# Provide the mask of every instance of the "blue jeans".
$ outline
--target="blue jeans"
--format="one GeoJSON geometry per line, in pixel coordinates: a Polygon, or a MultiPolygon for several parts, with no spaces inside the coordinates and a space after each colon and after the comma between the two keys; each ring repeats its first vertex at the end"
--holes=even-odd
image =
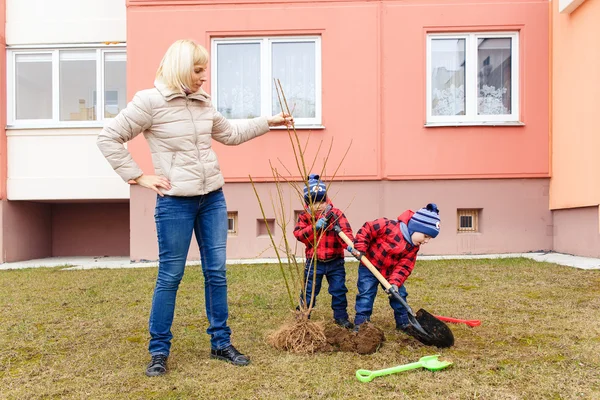
{"type": "MultiPolygon", "coordinates": [[[[359,267],[357,284],[358,292],[356,299],[355,308],[356,312],[354,325],[359,325],[370,320],[378,287],[380,283],[370,270],[361,263],[359,267]]],[[[401,326],[409,324],[407,311],[397,299],[390,297],[389,300],[390,305],[394,311],[396,325],[401,326]]],[[[406,301],[408,294],[403,284],[398,290],[400,296],[406,301]]]]}
{"type": "Polygon", "coordinates": [[[186,260],[193,231],[198,243],[205,283],[205,304],[209,325],[207,332],[211,337],[211,349],[220,350],[230,345],[231,331],[227,324],[228,312],[226,270],[227,208],[222,188],[205,195],[187,197],[171,196],[157,197],[155,216],[159,250],[159,265],[149,321],[149,331],[151,336],[149,351],[151,355],[163,354],[169,356],[172,336],[171,327],[173,321],[177,291],[184,272],[186,260]]]}
{"type": "Polygon", "coordinates": [[[310,304],[313,287],[315,292],[314,296],[313,307],[316,306],[316,299],[321,289],[323,277],[326,276],[329,286],[329,292],[332,297],[331,305],[334,319],[348,319],[346,294],[348,290],[345,284],[345,267],[343,258],[339,258],[326,262],[317,261],[316,268],[316,282],[314,282],[314,265],[312,260],[308,259],[305,266],[304,277],[307,283],[306,290],[306,295],[304,299],[301,297],[300,301],[308,305],[310,304]]]}

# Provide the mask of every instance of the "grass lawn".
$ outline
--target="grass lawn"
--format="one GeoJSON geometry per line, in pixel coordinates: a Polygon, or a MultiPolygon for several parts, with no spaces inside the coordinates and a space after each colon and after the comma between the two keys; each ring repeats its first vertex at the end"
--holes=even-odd
{"type": "MultiPolygon", "coordinates": [[[[455,346],[446,350],[427,347],[406,336],[395,333],[392,312],[382,291],[378,296],[372,321],[385,332],[387,340],[377,353],[363,356],[352,353],[297,355],[279,352],[266,344],[265,336],[291,318],[290,307],[277,265],[237,265],[228,267],[230,314],[234,345],[253,358],[250,367],[237,367],[210,359],[201,270],[198,266],[188,267],[180,288],[173,332],[175,337],[169,362],[170,372],[164,377],[148,378],[143,374],[147,360],[147,320],[157,268],[106,270],[64,271],[59,268],[0,271],[0,399],[317,399],[332,398],[355,399],[600,399],[600,271],[586,271],[523,259],[486,260],[419,261],[407,284],[409,304],[416,310],[423,308],[434,314],[482,321],[482,326],[451,325],[455,338],[455,346]],[[432,353],[455,362],[450,368],[436,373],[421,369],[378,378],[369,383],[360,383],[354,376],[356,369],[375,370],[412,362],[432,353]]],[[[330,298],[325,283],[312,319],[330,321],[330,298]]],[[[350,311],[352,318],[356,286],[356,263],[347,263],[350,311]]]]}

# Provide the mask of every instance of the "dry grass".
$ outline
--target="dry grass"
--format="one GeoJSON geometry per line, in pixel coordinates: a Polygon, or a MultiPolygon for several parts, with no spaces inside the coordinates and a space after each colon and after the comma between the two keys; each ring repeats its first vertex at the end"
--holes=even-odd
{"type": "MultiPolygon", "coordinates": [[[[408,284],[410,305],[436,314],[482,320],[480,328],[452,325],[457,344],[450,349],[436,350],[394,332],[392,313],[382,292],[377,299],[373,322],[385,331],[387,340],[377,353],[366,356],[349,353],[299,355],[280,352],[266,343],[266,336],[293,318],[277,265],[233,266],[229,267],[231,324],[236,346],[253,357],[251,366],[241,368],[208,358],[209,343],[204,312],[201,270],[190,266],[180,288],[169,374],[164,377],[148,379],[143,373],[147,359],[147,321],[156,269],[62,271],[58,268],[0,272],[0,399],[285,399],[302,398],[489,399],[600,399],[600,271],[585,271],[522,259],[508,260],[419,262],[408,284]],[[358,368],[373,370],[415,361],[421,356],[438,353],[455,363],[451,368],[434,373],[421,369],[375,379],[369,383],[359,383],[353,375],[358,368]]],[[[312,319],[330,319],[329,296],[324,286],[312,319]]],[[[349,264],[348,273],[351,308],[355,297],[356,264],[349,264]]]]}

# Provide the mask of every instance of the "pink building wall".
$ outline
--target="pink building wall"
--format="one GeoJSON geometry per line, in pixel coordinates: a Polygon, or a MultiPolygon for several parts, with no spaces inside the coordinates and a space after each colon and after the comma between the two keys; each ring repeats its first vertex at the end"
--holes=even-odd
{"type": "MultiPolygon", "coordinates": [[[[5,31],[6,19],[6,0],[0,0],[0,99],[2,99],[0,109],[0,228],[4,227],[3,220],[4,211],[3,208],[6,201],[6,178],[7,170],[6,147],[6,108],[5,104],[6,94],[6,48],[5,31]]],[[[0,229],[0,263],[4,262],[4,229],[0,229]]]]}
{"type": "Polygon", "coordinates": [[[424,2],[420,1],[398,2],[383,2],[382,13],[382,82],[382,122],[381,133],[384,143],[382,157],[384,168],[383,176],[393,179],[545,177],[549,177],[548,68],[548,10],[546,1],[485,1],[424,2]],[[472,126],[432,128],[424,128],[426,112],[426,34],[439,32],[496,31],[518,31],[520,47],[520,119],[524,126],[500,126],[494,127],[472,126]],[[410,143],[427,149],[426,153],[410,150],[410,143]]]}
{"type": "MultiPolygon", "coordinates": [[[[495,180],[462,180],[335,182],[330,188],[330,196],[335,205],[346,214],[354,231],[358,230],[365,221],[382,217],[395,218],[406,209],[416,210],[429,202],[435,202],[439,205],[442,226],[440,236],[421,249],[421,254],[476,254],[539,251],[550,251],[553,244],[553,226],[551,213],[548,209],[548,179],[499,179],[495,180]],[[482,209],[480,216],[480,233],[457,233],[457,215],[458,209],[482,209]]],[[[263,222],[259,207],[251,185],[244,183],[228,183],[224,187],[229,212],[238,212],[238,234],[228,238],[228,259],[275,257],[275,252],[269,248],[271,244],[268,236],[258,236],[257,225],[263,222]]],[[[131,236],[131,259],[136,260],[155,260],[158,252],[153,215],[155,195],[142,188],[134,187],[132,193],[143,206],[131,209],[132,227],[137,227],[137,234],[131,236]]],[[[286,213],[290,218],[286,236],[293,247],[297,242],[292,234],[294,211],[302,210],[302,203],[285,187],[284,198],[287,206],[286,213]]],[[[270,203],[271,195],[275,196],[273,184],[264,183],[256,185],[268,218],[276,218],[270,203]]],[[[200,255],[194,238],[187,258],[198,261],[200,255]]],[[[282,243],[283,234],[281,228],[275,227],[276,243],[282,243]]],[[[298,255],[303,255],[303,245],[298,243],[298,255]]]]}
{"type": "Polygon", "coordinates": [[[109,203],[43,203],[28,201],[2,201],[0,219],[4,243],[3,262],[13,262],[31,259],[66,256],[128,256],[130,252],[129,225],[129,204],[121,202],[109,203]]]}
{"type": "Polygon", "coordinates": [[[2,226],[4,246],[4,262],[12,262],[30,259],[44,258],[52,256],[52,241],[51,237],[52,229],[51,205],[39,203],[22,201],[2,201],[2,226]]]}
{"type": "MultiPolygon", "coordinates": [[[[300,133],[303,139],[310,133],[315,147],[321,139],[328,144],[335,136],[337,148],[330,163],[335,166],[352,140],[352,146],[342,172],[343,180],[392,179],[549,177],[549,162],[548,149],[548,1],[488,1],[458,0],[448,6],[430,1],[334,2],[312,3],[307,7],[304,2],[289,2],[282,6],[255,4],[242,7],[227,1],[148,1],[128,0],[128,92],[131,97],[138,90],[151,87],[158,64],[168,46],[178,38],[192,38],[209,49],[211,37],[227,36],[320,34],[322,38],[323,123],[327,129],[300,133]],[[521,118],[525,126],[513,127],[462,127],[424,128],[425,110],[425,39],[428,32],[519,30],[520,34],[521,118]],[[427,143],[428,161],[424,162],[421,152],[411,151],[409,143],[427,143]],[[167,26],[168,33],[147,30],[147,26],[167,26]],[[154,6],[136,8],[137,4],[154,6]]],[[[279,130],[241,146],[230,148],[215,144],[228,182],[248,181],[248,173],[257,179],[269,180],[271,175],[267,160],[281,158],[286,165],[293,165],[292,153],[280,153],[289,147],[287,135],[279,130]],[[262,154],[265,162],[255,162],[255,154],[262,154]]],[[[131,152],[145,170],[152,172],[151,161],[144,140],[138,137],[130,146],[131,152]]],[[[205,88],[210,92],[210,81],[205,88]]]]}
{"type": "Polygon", "coordinates": [[[600,75],[596,66],[600,64],[600,47],[597,39],[600,35],[600,2],[596,0],[586,0],[571,13],[558,13],[558,1],[551,2],[552,12],[552,121],[552,171],[550,208],[559,209],[595,206],[600,205],[600,137],[597,119],[598,109],[600,105],[600,75]]]}
{"type": "Polygon", "coordinates": [[[595,38],[600,37],[600,4],[597,0],[577,1],[578,7],[568,12],[559,13],[559,2],[555,1],[551,2],[551,29],[552,51],[551,60],[552,108],[551,112],[552,134],[552,178],[550,182],[550,207],[553,211],[554,234],[553,250],[560,252],[600,258],[600,226],[599,222],[600,186],[600,138],[596,116],[600,97],[600,75],[590,67],[600,64],[600,49],[595,38]]]}
{"type": "Polygon", "coordinates": [[[553,247],[553,251],[564,253],[590,257],[600,258],[600,210],[598,206],[586,207],[557,210],[553,211],[554,234],[553,247]]]}
{"type": "MultiPolygon", "coordinates": [[[[337,198],[353,202],[348,215],[356,230],[364,221],[382,216],[394,217],[405,208],[417,208],[429,201],[437,201],[450,223],[442,236],[424,252],[441,254],[550,250],[552,245],[552,224],[548,209],[548,179],[505,179],[510,178],[549,178],[548,1],[458,0],[450,4],[426,0],[391,1],[323,2],[294,1],[282,4],[268,0],[260,2],[219,0],[211,1],[128,0],[128,93],[131,98],[137,90],[151,87],[158,64],[168,46],[178,38],[192,38],[209,49],[211,37],[319,34],[322,38],[323,130],[299,131],[302,141],[311,135],[311,155],[322,140],[325,147],[335,138],[335,147],[328,165],[337,165],[351,141],[350,151],[337,177],[344,182],[337,198]],[[425,128],[426,35],[431,32],[493,31],[518,30],[520,35],[520,118],[524,126],[491,126],[425,128]],[[483,231],[479,234],[457,236],[456,230],[456,208],[483,208],[483,231]],[[166,29],[150,31],[147,26],[161,26],[166,29]]],[[[229,209],[239,213],[241,233],[229,240],[229,258],[273,255],[261,252],[269,245],[265,238],[257,238],[255,225],[260,213],[248,180],[249,173],[257,181],[271,181],[268,160],[280,159],[287,167],[295,164],[285,131],[273,131],[238,148],[214,144],[227,182],[225,189],[229,209]]],[[[133,186],[131,193],[131,259],[157,259],[157,252],[153,216],[154,194],[133,186]]],[[[140,136],[128,147],[146,173],[153,173],[146,141],[140,136]]],[[[197,248],[193,245],[189,258],[198,259],[197,248]]],[[[210,81],[205,89],[210,92],[210,81]]]]}

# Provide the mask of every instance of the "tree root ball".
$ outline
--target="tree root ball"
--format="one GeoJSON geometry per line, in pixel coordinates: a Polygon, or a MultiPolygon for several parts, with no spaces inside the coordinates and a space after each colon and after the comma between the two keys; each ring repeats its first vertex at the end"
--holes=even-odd
{"type": "Polygon", "coordinates": [[[369,323],[362,324],[358,332],[354,332],[343,328],[337,325],[328,325],[325,327],[321,324],[304,319],[298,319],[293,323],[284,325],[278,330],[269,336],[268,342],[277,349],[294,353],[307,353],[341,351],[348,352],[355,352],[359,354],[371,354],[377,351],[385,339],[383,331],[369,323]]]}

